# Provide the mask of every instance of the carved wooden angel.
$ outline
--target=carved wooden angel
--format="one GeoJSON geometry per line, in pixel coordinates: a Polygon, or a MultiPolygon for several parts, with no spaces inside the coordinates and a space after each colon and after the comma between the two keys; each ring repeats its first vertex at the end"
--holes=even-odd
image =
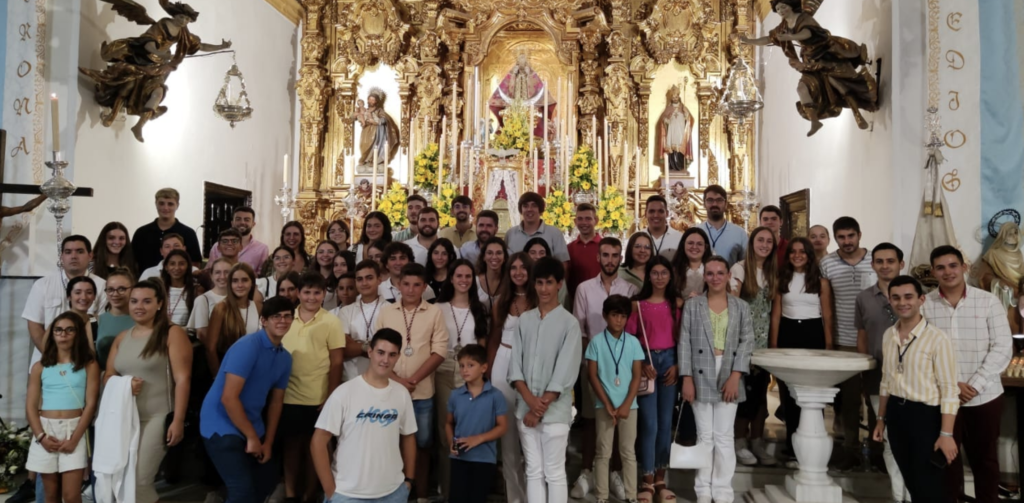
{"type": "Polygon", "coordinates": [[[783,18],[782,22],[765,37],[753,39],[741,35],[741,42],[760,46],[773,45],[779,46],[790,61],[790,66],[802,74],[797,90],[799,98],[797,109],[800,115],[811,122],[810,137],[822,127],[820,120],[839,116],[844,108],[850,108],[860,129],[866,129],[870,126],[861,114],[860,110],[875,111],[878,107],[877,82],[865,66],[870,63],[866,46],[845,38],[834,36],[815,21],[813,15],[824,0],[771,0],[772,8],[783,18]]]}
{"type": "Polygon", "coordinates": [[[100,71],[79,67],[80,72],[95,82],[95,99],[99,105],[110,108],[110,112],[101,115],[104,126],[110,126],[123,108],[130,115],[135,115],[140,118],[131,130],[138,141],[143,142],[142,129],[147,122],[164,114],[168,109],[160,105],[168,89],[165,83],[167,76],[176,69],[185,58],[200,51],[215,51],[230,48],[232,42],[223,40],[221,44],[206,44],[188,30],[188,25],[198,19],[198,13],[189,4],[160,0],[160,5],[169,16],[156,21],[148,15],[145,8],[132,0],[100,0],[111,5],[115,12],[130,21],[149,27],[142,35],[102,43],[101,56],[108,66],[100,71]]]}

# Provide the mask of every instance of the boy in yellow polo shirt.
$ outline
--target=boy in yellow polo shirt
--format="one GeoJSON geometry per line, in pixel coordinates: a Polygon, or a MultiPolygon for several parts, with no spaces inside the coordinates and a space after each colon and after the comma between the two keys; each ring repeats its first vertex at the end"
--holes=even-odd
{"type": "Polygon", "coordinates": [[[325,279],[318,273],[313,272],[302,275],[299,286],[299,306],[296,311],[293,324],[282,340],[282,346],[291,354],[293,363],[288,385],[285,394],[278,436],[284,440],[284,467],[286,500],[294,498],[308,501],[313,499],[315,488],[315,471],[312,464],[309,449],[310,441],[321,407],[333,390],[342,383],[345,337],[343,323],[335,316],[322,308],[326,287],[325,279]],[[302,482],[299,474],[305,474],[302,482]]]}

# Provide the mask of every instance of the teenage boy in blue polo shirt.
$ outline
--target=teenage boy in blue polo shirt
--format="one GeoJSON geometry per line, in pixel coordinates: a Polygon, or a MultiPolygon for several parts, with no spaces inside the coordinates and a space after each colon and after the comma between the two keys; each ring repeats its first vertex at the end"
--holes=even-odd
{"type": "Polygon", "coordinates": [[[200,415],[200,429],[206,450],[216,467],[227,488],[226,503],[248,503],[264,500],[277,485],[279,470],[270,460],[275,435],[291,370],[292,357],[281,345],[282,339],[292,325],[294,306],[288,299],[278,296],[264,302],[260,318],[263,329],[238,340],[226,353],[214,383],[204,400],[200,415]],[[261,414],[265,406],[268,411],[265,425],[261,414]]]}
{"type": "Polygon", "coordinates": [[[451,440],[451,492],[448,503],[483,503],[487,500],[497,468],[497,455],[496,442],[507,432],[507,407],[503,395],[482,378],[488,367],[486,348],[477,344],[470,344],[461,349],[458,356],[460,374],[466,383],[451,393],[448,403],[446,434],[451,440]]]}

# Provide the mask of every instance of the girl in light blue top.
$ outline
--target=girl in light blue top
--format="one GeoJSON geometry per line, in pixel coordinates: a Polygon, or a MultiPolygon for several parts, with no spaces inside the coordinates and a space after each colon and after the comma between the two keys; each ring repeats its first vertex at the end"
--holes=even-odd
{"type": "Polygon", "coordinates": [[[100,370],[86,336],[86,326],[82,317],[74,312],[68,311],[58,316],[50,326],[45,342],[41,361],[34,364],[31,370],[26,405],[26,415],[34,436],[25,468],[42,476],[46,503],[81,503],[81,492],[84,470],[88,465],[87,441],[83,440],[98,404],[100,370]]]}

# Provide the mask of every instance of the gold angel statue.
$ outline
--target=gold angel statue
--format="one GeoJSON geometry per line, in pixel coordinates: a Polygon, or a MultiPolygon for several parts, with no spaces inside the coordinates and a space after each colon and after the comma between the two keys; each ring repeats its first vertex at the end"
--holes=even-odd
{"type": "Polygon", "coordinates": [[[796,104],[798,113],[812,124],[808,136],[815,134],[822,126],[821,119],[839,116],[844,108],[850,108],[860,129],[866,129],[870,126],[861,114],[861,110],[876,111],[878,107],[877,82],[865,66],[870,62],[866,46],[845,38],[834,36],[826,29],[820,26],[813,17],[823,0],[772,0],[771,4],[774,11],[782,17],[783,21],[765,37],[751,39],[745,36],[740,37],[741,42],[760,46],[775,45],[780,47],[790,62],[790,66],[802,74],[797,90],[800,101],[796,104]]]}
{"type": "Polygon", "coordinates": [[[110,108],[110,112],[101,114],[103,125],[109,127],[123,109],[127,114],[138,116],[138,121],[131,129],[137,141],[143,142],[142,130],[146,123],[166,113],[167,107],[160,105],[168,89],[165,83],[167,76],[176,69],[186,57],[201,51],[215,51],[230,48],[232,43],[223,39],[221,44],[206,44],[188,30],[188,25],[197,20],[199,13],[187,4],[162,0],[158,1],[168,16],[156,21],[148,15],[145,8],[132,0],[100,0],[110,4],[116,13],[137,24],[149,27],[142,35],[105,42],[101,46],[101,57],[108,64],[102,71],[79,67],[80,72],[95,82],[95,100],[101,106],[110,108]]]}

